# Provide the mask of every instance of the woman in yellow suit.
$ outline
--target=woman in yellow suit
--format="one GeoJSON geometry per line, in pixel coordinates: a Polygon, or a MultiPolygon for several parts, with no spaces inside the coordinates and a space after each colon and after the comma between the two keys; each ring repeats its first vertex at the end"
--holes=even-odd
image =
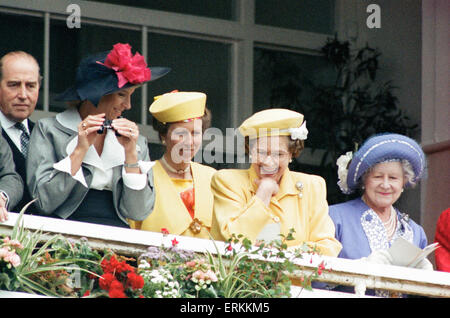
{"type": "Polygon", "coordinates": [[[211,224],[213,201],[210,185],[211,178],[216,170],[210,167],[196,163],[191,161],[201,147],[203,132],[210,126],[211,116],[210,112],[206,107],[206,94],[198,92],[179,92],[175,91],[156,97],[149,109],[153,117],[153,128],[158,131],[162,143],[166,146],[166,150],[162,158],[156,161],[153,167],[154,189],[156,196],[154,210],[146,220],[131,222],[131,228],[157,232],[166,229],[172,234],[189,236],[201,238],[209,238],[209,232],[211,224]]]}
{"type": "Polygon", "coordinates": [[[308,132],[302,114],[286,109],[270,109],[256,113],[245,121],[238,129],[246,140],[246,150],[251,159],[251,167],[247,170],[231,169],[218,171],[212,178],[211,185],[214,196],[214,208],[211,235],[218,240],[227,240],[234,234],[240,234],[254,242],[259,240],[268,241],[279,238],[280,234],[288,235],[291,228],[295,229],[294,240],[287,242],[288,246],[300,245],[305,242],[310,246],[315,246],[323,255],[337,256],[342,247],[335,237],[335,230],[333,222],[328,214],[328,205],[326,199],[326,188],[324,179],[318,176],[290,171],[288,165],[292,158],[298,156],[303,147],[308,132]]]}

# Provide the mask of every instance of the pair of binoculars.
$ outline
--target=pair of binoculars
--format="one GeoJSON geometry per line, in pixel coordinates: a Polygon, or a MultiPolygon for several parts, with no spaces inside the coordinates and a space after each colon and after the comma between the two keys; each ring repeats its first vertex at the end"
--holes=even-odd
{"type": "MultiPolygon", "coordinates": [[[[105,119],[103,124],[102,125],[97,131],[98,134],[103,134],[106,130],[107,129],[115,129],[112,126],[112,120],[106,119],[105,119]]],[[[115,130],[115,135],[118,136],[120,136],[120,134],[116,131],[115,130]]],[[[120,116],[117,118],[122,118],[122,116],[120,116]]]]}

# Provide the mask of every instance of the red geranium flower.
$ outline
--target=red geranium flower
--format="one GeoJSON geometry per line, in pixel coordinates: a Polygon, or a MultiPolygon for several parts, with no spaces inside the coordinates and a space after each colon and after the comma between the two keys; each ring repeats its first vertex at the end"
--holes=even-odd
{"type": "Polygon", "coordinates": [[[137,290],[135,289],[140,289],[144,287],[144,278],[139,275],[133,272],[129,272],[127,275],[127,285],[131,286],[132,289],[137,290]]]}
{"type": "Polygon", "coordinates": [[[161,233],[164,235],[168,235],[169,233],[170,232],[166,229],[168,228],[161,228],[161,233]]]}
{"type": "Polygon", "coordinates": [[[102,269],[104,273],[114,273],[116,269],[116,268],[119,263],[115,257],[116,256],[111,256],[111,257],[108,261],[106,258],[102,260],[101,265],[102,269]]]}
{"type": "Polygon", "coordinates": [[[124,288],[122,284],[122,283],[118,282],[120,281],[114,280],[111,284],[110,286],[109,295],[110,298],[126,298],[126,296],[124,292],[124,288]]]}
{"type": "Polygon", "coordinates": [[[100,288],[107,291],[110,298],[126,298],[127,296],[138,296],[139,292],[136,293],[131,290],[138,290],[144,288],[144,279],[136,273],[135,268],[123,261],[119,261],[113,254],[108,261],[106,258],[102,260],[101,264],[104,274],[100,277],[99,282],[100,288]]]}
{"type": "Polygon", "coordinates": [[[176,239],[175,237],[171,242],[172,242],[172,246],[175,246],[179,243],[176,239]]]}
{"type": "Polygon", "coordinates": [[[104,273],[99,279],[99,286],[104,290],[109,290],[111,285],[113,281],[116,281],[116,279],[114,275],[110,273],[104,273]]]}
{"type": "Polygon", "coordinates": [[[324,262],[323,261],[319,264],[318,269],[318,275],[321,275],[323,271],[325,268],[324,262]]]}
{"type": "Polygon", "coordinates": [[[116,272],[119,273],[125,272],[128,271],[133,271],[133,268],[128,264],[124,261],[120,262],[119,262],[116,267],[116,272]]]}

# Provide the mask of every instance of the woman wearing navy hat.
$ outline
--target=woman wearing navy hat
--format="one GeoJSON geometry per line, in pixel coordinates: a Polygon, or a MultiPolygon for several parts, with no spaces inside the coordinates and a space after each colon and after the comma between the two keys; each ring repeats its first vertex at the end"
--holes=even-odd
{"type": "Polygon", "coordinates": [[[105,52],[90,56],[82,60],[77,70],[75,85],[64,92],[57,99],[69,102],[70,108],[54,117],[39,120],[31,136],[27,168],[27,182],[32,196],[37,199],[37,205],[44,215],[85,222],[124,227],[129,227],[127,219],[143,220],[152,209],[154,200],[152,184],[151,166],[146,139],[140,135],[138,127],[134,122],[121,117],[123,112],[131,108],[130,98],[137,86],[165,75],[169,68],[148,68],[144,58],[138,53],[132,55],[130,45],[117,43],[110,52],[105,52]]]}
{"type": "MultiPolygon", "coordinates": [[[[397,134],[381,134],[369,138],[355,154],[348,152],[337,160],[339,179],[338,183],[343,193],[349,194],[357,190],[361,191],[361,197],[347,202],[330,206],[330,215],[336,225],[336,238],[342,243],[343,247],[338,257],[353,259],[359,259],[365,257],[370,261],[378,263],[391,264],[392,260],[387,250],[396,239],[401,237],[421,248],[427,246],[427,240],[423,228],[417,224],[406,215],[393,207],[394,203],[399,199],[405,188],[413,186],[421,179],[424,173],[426,161],[425,156],[420,146],[413,139],[397,134]]],[[[432,264],[425,259],[415,266],[422,269],[432,269],[432,264]]]]}

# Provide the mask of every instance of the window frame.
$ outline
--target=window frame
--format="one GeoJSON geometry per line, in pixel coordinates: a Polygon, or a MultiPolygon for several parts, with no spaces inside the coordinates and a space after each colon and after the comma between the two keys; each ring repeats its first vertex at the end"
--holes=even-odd
{"type": "MultiPolygon", "coordinates": [[[[75,2],[81,7],[81,23],[87,23],[134,30],[139,30],[141,34],[141,48],[136,48],[147,58],[148,32],[181,36],[190,38],[231,44],[230,53],[231,57],[230,66],[230,119],[227,127],[236,127],[253,113],[253,88],[254,48],[266,48],[305,54],[317,55],[320,48],[330,35],[255,24],[255,2],[248,0],[235,0],[235,20],[227,20],[140,8],[81,0],[75,2]]],[[[36,110],[33,115],[33,121],[56,114],[49,111],[49,68],[50,24],[53,19],[65,20],[69,15],[66,11],[67,6],[75,1],[62,0],[56,2],[52,0],[31,1],[27,0],[2,0],[0,7],[0,12],[24,15],[39,16],[44,19],[44,63],[41,67],[44,76],[41,93],[43,97],[43,110],[36,110]]],[[[349,10],[357,0],[336,0],[335,13],[335,30],[340,33],[346,26],[342,19],[351,20],[355,15],[354,10],[349,10]]],[[[141,120],[139,124],[142,134],[146,136],[151,143],[160,143],[157,135],[151,126],[146,124],[149,99],[145,85],[141,97],[141,120]]]]}

